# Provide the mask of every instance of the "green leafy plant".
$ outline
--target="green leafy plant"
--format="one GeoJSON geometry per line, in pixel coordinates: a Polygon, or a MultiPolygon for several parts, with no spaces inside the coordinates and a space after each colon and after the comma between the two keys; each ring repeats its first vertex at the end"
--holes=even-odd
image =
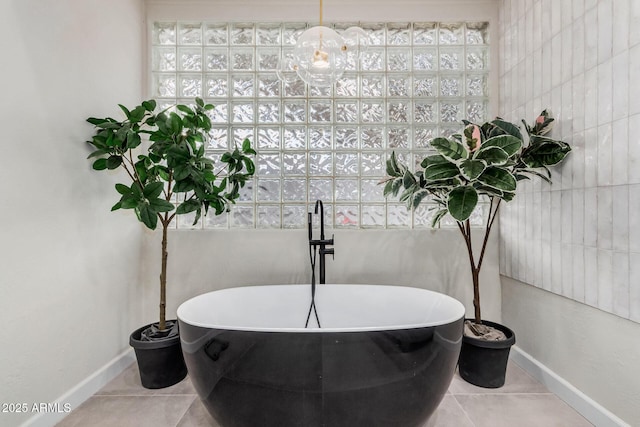
{"type": "Polygon", "coordinates": [[[155,113],[156,102],[151,99],[132,109],[119,105],[125,116],[124,120],[91,117],[86,120],[95,126],[95,133],[88,143],[95,149],[88,157],[93,160],[93,169],[98,170],[124,169],[129,179],[127,184],[117,183],[114,188],[121,197],[111,210],[132,209],[139,220],[149,229],[155,230],[159,222],[162,229],[162,241],[160,287],[160,314],[157,328],[162,331],[166,330],[166,316],[167,247],[168,227],[177,215],[195,213],[194,225],[211,208],[217,216],[228,211],[231,205],[238,199],[240,190],[255,171],[254,163],[250,156],[256,154],[248,140],[243,140],[242,147],[223,154],[218,165],[205,154],[205,142],[212,125],[207,113],[214,108],[212,104],[205,104],[202,99],[196,97],[194,106],[180,105],[155,113]]]}
{"type": "Polygon", "coordinates": [[[440,137],[431,140],[431,147],[438,153],[424,158],[420,164],[422,169],[413,173],[407,165],[399,161],[394,152],[387,162],[384,195],[398,196],[411,209],[415,209],[423,200],[430,200],[435,207],[432,223],[433,228],[448,214],[454,219],[466,243],[473,279],[475,323],[481,324],[479,277],[490,233],[502,201],[508,202],[514,198],[518,181],[535,176],[551,184],[551,172],[549,167],[561,163],[571,150],[568,143],[545,136],[551,130],[554,119],[545,110],[537,118],[531,127],[523,120],[527,138],[523,136],[518,126],[500,118],[478,125],[465,120],[462,134],[455,134],[448,138],[440,137]],[[489,211],[479,255],[476,259],[472,245],[470,217],[478,205],[481,196],[489,199],[489,211]]]}

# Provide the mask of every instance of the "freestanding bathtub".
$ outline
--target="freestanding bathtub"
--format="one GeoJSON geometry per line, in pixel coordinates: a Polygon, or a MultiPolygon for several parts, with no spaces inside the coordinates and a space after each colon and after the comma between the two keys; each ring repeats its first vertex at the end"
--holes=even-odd
{"type": "Polygon", "coordinates": [[[370,285],[318,285],[315,298],[320,328],[313,314],[309,321],[309,328],[304,328],[311,302],[310,285],[270,285],[233,288],[204,294],[186,301],[178,309],[181,344],[191,380],[207,409],[222,427],[375,427],[417,427],[426,424],[444,396],[453,376],[460,350],[465,308],[456,299],[431,291],[409,287],[370,285]]]}

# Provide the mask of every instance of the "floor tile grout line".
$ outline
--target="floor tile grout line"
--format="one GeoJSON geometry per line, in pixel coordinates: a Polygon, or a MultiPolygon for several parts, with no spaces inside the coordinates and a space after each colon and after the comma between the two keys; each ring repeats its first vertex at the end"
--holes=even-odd
{"type": "Polygon", "coordinates": [[[479,392],[477,393],[453,393],[450,395],[457,396],[511,396],[534,395],[550,395],[555,396],[555,394],[551,392],[509,392],[501,393],[495,392],[497,393],[485,392],[479,392]]]}
{"type": "Polygon", "coordinates": [[[453,397],[455,401],[461,410],[462,412],[469,421],[471,423],[472,427],[477,427],[475,422],[472,420],[470,416],[459,401],[458,400],[454,394],[453,397]]]}
{"type": "Polygon", "coordinates": [[[177,427],[181,425],[183,419],[186,417],[193,405],[196,400],[198,400],[198,396],[194,396],[189,405],[185,408],[184,412],[177,421],[175,427],[177,427]]]}

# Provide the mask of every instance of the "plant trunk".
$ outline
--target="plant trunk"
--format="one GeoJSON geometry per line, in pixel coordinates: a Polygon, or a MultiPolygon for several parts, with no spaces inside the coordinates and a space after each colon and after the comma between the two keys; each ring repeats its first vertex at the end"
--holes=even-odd
{"type": "Polygon", "coordinates": [[[472,276],[474,296],[473,299],[475,322],[477,324],[482,324],[481,315],[480,302],[479,279],[479,275],[480,271],[479,268],[472,268],[472,276]]]}
{"type": "Polygon", "coordinates": [[[162,331],[166,329],[166,290],[167,268],[167,260],[168,256],[167,245],[167,236],[168,222],[162,220],[162,253],[161,262],[160,285],[160,293],[159,316],[159,322],[158,329],[162,331]]]}

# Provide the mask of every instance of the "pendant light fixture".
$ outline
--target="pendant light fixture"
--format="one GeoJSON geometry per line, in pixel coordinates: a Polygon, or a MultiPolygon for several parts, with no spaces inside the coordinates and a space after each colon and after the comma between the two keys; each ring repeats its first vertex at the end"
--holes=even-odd
{"type": "Polygon", "coordinates": [[[294,71],[300,79],[311,86],[330,87],[340,78],[346,69],[348,60],[347,51],[352,50],[360,52],[368,46],[368,37],[365,31],[357,27],[351,27],[344,31],[343,36],[339,35],[336,31],[323,25],[323,4],[320,0],[320,14],[319,25],[311,28],[302,33],[298,40],[291,56],[282,59],[278,74],[282,80],[290,80],[294,71]]]}

